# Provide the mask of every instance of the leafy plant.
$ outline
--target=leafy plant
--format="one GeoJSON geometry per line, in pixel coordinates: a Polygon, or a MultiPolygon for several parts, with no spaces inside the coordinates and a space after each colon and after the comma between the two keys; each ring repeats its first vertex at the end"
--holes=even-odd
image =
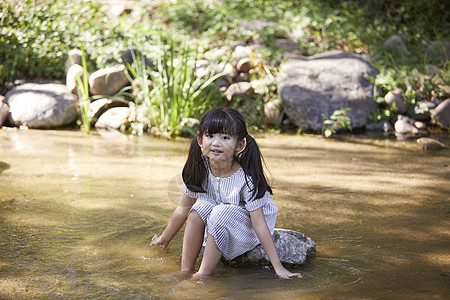
{"type": "Polygon", "coordinates": [[[322,115],[323,119],[322,128],[322,133],[325,137],[329,137],[334,134],[335,134],[337,130],[346,128],[351,131],[352,129],[351,124],[351,120],[347,115],[348,112],[351,111],[351,108],[342,108],[342,106],[339,110],[335,110],[331,116],[328,119],[326,115],[322,115]]]}
{"type": "Polygon", "coordinates": [[[133,64],[128,67],[132,74],[139,82],[141,90],[135,100],[138,107],[137,118],[138,120],[148,116],[153,129],[157,133],[168,136],[178,135],[182,129],[180,125],[184,118],[199,117],[206,109],[215,105],[218,99],[215,93],[212,83],[223,75],[222,73],[214,74],[211,72],[203,77],[196,76],[196,64],[197,60],[193,52],[186,46],[181,46],[181,57],[178,63],[174,44],[172,44],[167,51],[158,58],[155,71],[146,67],[144,57],[139,55],[133,64]],[[153,87],[150,89],[148,83],[151,79],[153,87]],[[189,60],[194,56],[194,60],[189,60]]]}
{"type": "MultiPolygon", "coordinates": [[[[82,47],[82,56],[83,78],[81,78],[77,72],[76,75],[77,85],[77,89],[79,100],[78,104],[80,109],[81,121],[84,129],[87,134],[89,134],[91,129],[90,119],[88,114],[89,112],[89,106],[90,102],[88,77],[87,64],[84,50],[82,47]]],[[[74,65],[74,61],[71,55],[69,53],[69,58],[72,65],[74,65]]]]}

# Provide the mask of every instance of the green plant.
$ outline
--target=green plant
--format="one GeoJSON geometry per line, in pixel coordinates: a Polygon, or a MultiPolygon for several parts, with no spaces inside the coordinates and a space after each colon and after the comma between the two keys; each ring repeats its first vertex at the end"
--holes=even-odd
{"type": "MultiPolygon", "coordinates": [[[[89,134],[91,129],[91,125],[89,115],[88,116],[89,110],[90,98],[89,93],[88,72],[86,59],[84,50],[82,47],[82,59],[83,75],[82,79],[77,72],[76,74],[77,86],[77,90],[79,99],[78,103],[79,105],[82,125],[86,133],[89,134]]],[[[70,54],[68,55],[72,65],[74,65],[74,61],[70,54]]]]}
{"type": "Polygon", "coordinates": [[[137,121],[147,116],[155,133],[170,136],[179,134],[182,129],[180,125],[184,118],[199,117],[206,109],[211,107],[218,103],[215,91],[212,83],[223,75],[223,73],[214,74],[211,72],[202,78],[195,75],[196,67],[196,56],[191,49],[186,46],[181,46],[180,61],[177,63],[177,55],[174,43],[158,58],[155,70],[145,67],[144,56],[138,55],[133,64],[129,65],[129,69],[133,76],[139,81],[139,85],[141,89],[135,100],[137,107],[137,121]],[[149,88],[148,81],[151,80],[153,87],[149,88]]]}
{"type": "Polygon", "coordinates": [[[329,137],[334,134],[335,134],[337,130],[346,128],[351,131],[352,129],[351,124],[351,120],[347,115],[348,112],[351,111],[351,108],[342,108],[342,106],[339,110],[335,110],[332,115],[328,118],[326,115],[322,115],[323,119],[322,128],[322,133],[325,137],[329,137]]]}

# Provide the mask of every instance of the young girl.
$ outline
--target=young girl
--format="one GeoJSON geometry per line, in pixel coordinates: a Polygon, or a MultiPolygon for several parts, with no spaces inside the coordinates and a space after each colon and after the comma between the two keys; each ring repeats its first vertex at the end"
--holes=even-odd
{"type": "Polygon", "coordinates": [[[211,274],[222,256],[229,261],[252,249],[261,243],[277,275],[282,278],[301,277],[300,273],[292,273],[285,269],[280,261],[272,238],[278,209],[270,196],[272,191],[264,175],[260,150],[254,139],[248,134],[244,119],[239,112],[231,108],[215,108],[208,111],[201,120],[199,127],[199,134],[191,143],[188,158],[182,173],[184,183],[182,187],[183,197],[162,234],[154,236],[150,245],[157,245],[166,248],[175,235],[187,220],[184,236],[182,254],[181,270],[187,272],[193,271],[202,246],[206,226],[208,234],[200,268],[194,276],[196,278],[211,274]]]}

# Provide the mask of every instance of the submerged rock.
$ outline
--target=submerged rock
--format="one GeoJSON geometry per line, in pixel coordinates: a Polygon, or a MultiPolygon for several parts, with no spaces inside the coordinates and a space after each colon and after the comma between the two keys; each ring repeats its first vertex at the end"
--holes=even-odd
{"type": "MultiPolygon", "coordinates": [[[[308,255],[316,251],[316,245],[314,241],[303,234],[302,233],[290,230],[276,228],[274,231],[273,238],[275,246],[281,262],[289,264],[304,264],[308,255]]],[[[269,260],[261,244],[252,250],[240,256],[233,260],[233,263],[267,263],[269,260]]]]}
{"type": "Polygon", "coordinates": [[[446,145],[435,139],[431,138],[422,137],[418,139],[417,138],[417,143],[421,146],[423,150],[438,150],[445,149],[446,147],[446,145]]]}

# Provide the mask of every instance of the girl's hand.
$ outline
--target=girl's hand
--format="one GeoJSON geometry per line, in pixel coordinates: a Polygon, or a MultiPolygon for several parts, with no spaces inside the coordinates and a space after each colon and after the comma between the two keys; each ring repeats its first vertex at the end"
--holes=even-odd
{"type": "Polygon", "coordinates": [[[280,278],[285,279],[290,279],[295,277],[302,278],[302,275],[299,273],[293,273],[289,271],[283,267],[282,269],[276,270],[276,273],[280,278]]]}
{"type": "Polygon", "coordinates": [[[164,249],[166,249],[169,243],[169,241],[164,240],[164,239],[160,237],[162,236],[154,235],[150,244],[150,246],[159,246],[163,248],[164,249]]]}

